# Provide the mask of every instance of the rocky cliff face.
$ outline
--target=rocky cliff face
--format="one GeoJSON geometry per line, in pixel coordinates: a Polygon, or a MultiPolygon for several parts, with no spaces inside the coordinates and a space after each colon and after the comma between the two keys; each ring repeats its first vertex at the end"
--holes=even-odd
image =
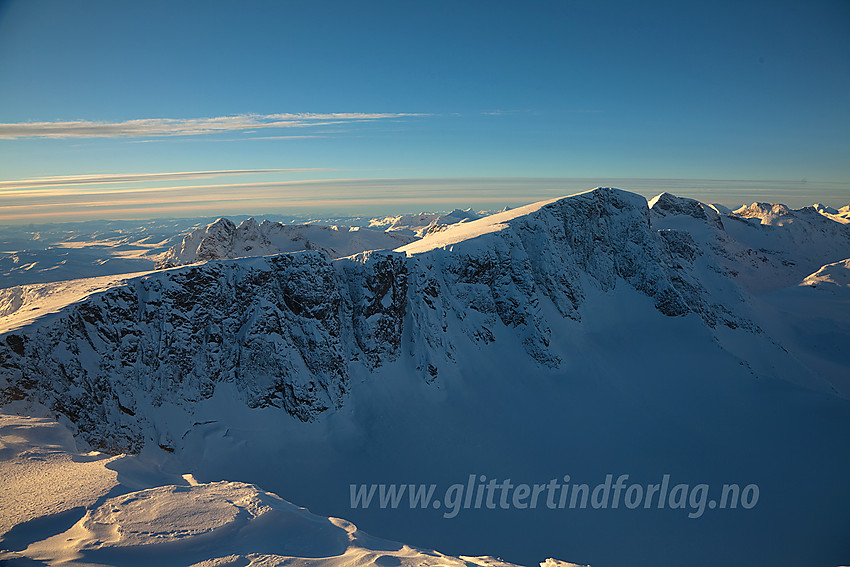
{"type": "Polygon", "coordinates": [[[136,451],[143,445],[144,408],[157,407],[167,401],[188,407],[199,400],[210,397],[219,383],[232,382],[250,407],[275,406],[307,422],[323,411],[340,406],[348,389],[348,363],[356,358],[373,367],[397,353],[398,331],[406,297],[403,263],[391,254],[362,263],[335,264],[320,252],[305,252],[239,262],[210,263],[133,281],[130,285],[107,290],[65,310],[49,324],[35,324],[18,333],[6,335],[0,354],[3,378],[2,402],[29,396],[68,418],[78,429],[78,433],[92,445],[112,451],[136,451]]]}
{"type": "MultiPolygon", "coordinates": [[[[551,312],[578,321],[593,314],[584,303],[591,288],[604,292],[626,285],[649,299],[658,311],[669,318],[695,314],[709,326],[745,327],[737,332],[758,331],[742,314],[743,299],[714,261],[685,231],[655,230],[644,198],[610,188],[495,215],[451,228],[393,252],[372,252],[335,260],[318,251],[209,263],[159,272],[101,292],[56,314],[0,337],[0,405],[20,398],[39,403],[70,421],[77,436],[97,448],[113,452],[137,451],[154,436],[153,411],[167,401],[187,410],[225,383],[233,384],[249,407],[276,407],[305,422],[345,404],[353,370],[367,372],[403,357],[411,358],[424,381],[435,382],[460,349],[496,341],[497,330],[514,334],[534,364],[555,368],[562,362],[552,350],[551,312]],[[702,277],[708,269],[715,279],[702,277]]],[[[172,440],[162,434],[153,440],[169,451],[172,440]]]]}

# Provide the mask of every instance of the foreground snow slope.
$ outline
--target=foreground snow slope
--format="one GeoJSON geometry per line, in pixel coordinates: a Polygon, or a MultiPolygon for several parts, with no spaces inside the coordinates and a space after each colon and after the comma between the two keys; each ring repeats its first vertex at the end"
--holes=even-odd
{"type": "MultiPolygon", "coordinates": [[[[129,456],[109,457],[95,453],[79,454],[67,429],[49,420],[0,414],[0,473],[4,482],[0,497],[0,561],[5,565],[28,565],[33,564],[147,566],[153,563],[163,566],[293,565],[336,567],[356,565],[474,567],[517,567],[490,557],[450,557],[434,551],[419,549],[369,536],[344,519],[319,517],[255,486],[237,482],[198,483],[188,474],[177,483],[133,490],[128,485],[138,484],[142,472],[147,482],[177,480],[129,456]]],[[[566,567],[574,565],[550,559],[548,564],[566,567]]]]}
{"type": "MultiPolygon", "coordinates": [[[[845,526],[850,524],[850,488],[842,477],[850,464],[850,451],[841,432],[850,431],[850,407],[841,377],[850,374],[841,346],[847,343],[847,307],[833,302],[817,320],[790,313],[787,304],[750,286],[764,273],[805,278],[795,247],[776,246],[777,254],[763,252],[724,229],[728,218],[695,202],[658,199],[650,209],[642,197],[616,190],[602,189],[451,227],[398,250],[332,260],[316,251],[182,267],[135,279],[0,336],[0,389],[4,401],[63,416],[81,443],[117,452],[131,450],[177,476],[187,472],[204,482],[231,480],[262,486],[328,516],[345,516],[375,534],[453,553],[490,553],[527,565],[547,556],[563,556],[598,565],[834,565],[847,556],[845,526]],[[349,499],[350,483],[463,483],[471,474],[537,484],[569,474],[576,482],[597,483],[607,474],[629,474],[636,482],[653,483],[668,473],[680,483],[758,483],[762,495],[756,508],[708,511],[697,521],[680,509],[538,510],[469,510],[448,521],[439,509],[353,509],[349,499]],[[797,262],[745,277],[749,248],[766,259],[797,262]],[[626,543],[611,546],[612,532],[626,543]]],[[[760,222],[737,219],[743,233],[765,241],[788,227],[758,228],[760,222]]],[[[820,292],[822,286],[793,287],[794,291],[820,292]]]]}
{"type": "Polygon", "coordinates": [[[0,497],[0,537],[17,525],[43,517],[59,514],[76,508],[92,506],[117,484],[117,473],[105,466],[117,458],[97,452],[77,453],[74,441],[68,429],[49,419],[0,414],[0,477],[3,481],[0,497]]]}

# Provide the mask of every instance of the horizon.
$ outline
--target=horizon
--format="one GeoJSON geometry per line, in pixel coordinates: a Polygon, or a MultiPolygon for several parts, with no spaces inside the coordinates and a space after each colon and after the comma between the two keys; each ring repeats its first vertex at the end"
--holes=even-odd
{"type": "MultiPolygon", "coordinates": [[[[132,187],[139,175],[108,176],[89,183],[70,178],[63,181],[47,178],[10,182],[0,181],[0,203],[18,200],[38,201],[40,196],[7,195],[39,190],[32,188],[81,187],[83,192],[69,192],[61,196],[67,203],[50,203],[48,211],[29,213],[31,203],[0,206],[0,226],[10,227],[32,225],[72,224],[79,222],[143,221],[232,217],[287,217],[318,220],[352,217],[375,217],[469,209],[481,212],[492,212],[556,198],[564,198],[600,187],[612,187],[640,195],[648,201],[664,192],[735,210],[757,202],[785,205],[792,209],[820,204],[839,209],[850,204],[850,200],[838,201],[842,196],[836,184],[824,183],[735,180],[639,179],[604,179],[608,183],[587,184],[588,179],[390,179],[350,179],[205,185],[205,191],[216,191],[217,199],[183,204],[180,193],[197,187],[132,187]],[[156,195],[169,193],[173,199],[144,203],[132,198],[145,193],[156,195]],[[804,201],[798,187],[814,187],[824,199],[804,201]],[[291,189],[286,201],[270,199],[266,193],[282,187],[291,189]],[[122,188],[98,189],[97,185],[116,183],[130,186],[122,188]],[[78,196],[97,195],[101,201],[79,201],[78,196]],[[358,198],[346,197],[345,189],[358,188],[358,198]],[[242,190],[232,200],[227,192],[235,189],[242,190]],[[514,192],[521,187],[527,191],[517,196],[514,192]],[[424,197],[416,189],[431,190],[424,197]],[[323,199],[309,198],[317,193],[323,194],[323,199]],[[111,201],[105,201],[103,195],[111,196],[111,201]],[[458,196],[446,196],[456,191],[458,196]]],[[[231,172],[177,172],[158,174],[154,177],[169,178],[191,176],[197,178],[235,175],[231,172]]],[[[238,172],[237,175],[252,175],[252,172],[238,172]]]]}
{"type": "Polygon", "coordinates": [[[710,6],[577,2],[426,4],[306,2],[231,4],[225,2],[133,5],[94,1],[71,5],[54,0],[0,4],[0,225],[93,220],[172,218],[252,214],[348,215],[515,206],[609,185],[650,197],[663,191],[733,208],[760,200],[797,208],[818,202],[836,208],[850,203],[850,69],[845,56],[850,50],[850,6],[845,2],[715,3],[710,6]]]}

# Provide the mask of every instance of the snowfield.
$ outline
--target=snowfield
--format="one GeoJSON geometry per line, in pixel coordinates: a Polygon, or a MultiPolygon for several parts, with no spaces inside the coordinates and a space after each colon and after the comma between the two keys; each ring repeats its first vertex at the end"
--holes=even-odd
{"type": "Polygon", "coordinates": [[[104,466],[117,458],[97,452],[78,453],[70,432],[53,420],[3,414],[0,418],[0,474],[4,480],[0,498],[0,534],[5,534],[15,526],[38,518],[50,516],[93,505],[116,485],[117,473],[104,466]]]}
{"type": "MultiPolygon", "coordinates": [[[[375,220],[380,240],[401,235],[406,243],[343,255],[361,230],[333,233],[340,243],[284,254],[260,223],[219,221],[188,235],[169,252],[173,267],[149,273],[0,289],[0,402],[4,407],[2,464],[6,503],[25,490],[30,496],[3,509],[5,560],[53,564],[304,565],[535,565],[547,557],[562,557],[598,566],[837,565],[848,562],[850,445],[850,298],[847,294],[850,229],[841,211],[820,205],[797,210],[764,202],[733,211],[664,193],[651,200],[617,189],[600,188],[479,218],[460,210],[451,224],[423,215],[375,220]],[[627,509],[464,509],[450,520],[438,509],[352,507],[351,484],[422,483],[446,487],[476,475],[534,484],[565,477],[594,486],[609,474],[647,485],[667,475],[681,483],[758,485],[760,497],[754,508],[708,509],[697,520],[675,507],[627,509]],[[64,474],[92,483],[83,495],[43,489],[64,474]],[[408,545],[371,538],[339,516],[370,532],[408,545]],[[318,515],[275,497],[277,493],[318,515]],[[418,234],[409,227],[428,222],[418,234]]],[[[548,559],[542,567],[572,565],[548,559]]]]}

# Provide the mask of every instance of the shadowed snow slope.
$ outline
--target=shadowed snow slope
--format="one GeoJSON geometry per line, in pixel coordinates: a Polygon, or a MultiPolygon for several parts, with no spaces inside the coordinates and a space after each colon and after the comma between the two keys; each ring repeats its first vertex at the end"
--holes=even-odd
{"type": "Polygon", "coordinates": [[[835,565],[847,557],[846,526],[850,524],[850,450],[842,433],[850,431],[848,305],[820,288],[797,285],[822,266],[847,258],[846,227],[817,213],[782,212],[793,223],[767,224],[666,194],[652,201],[615,189],[600,189],[457,224],[393,251],[370,252],[333,260],[317,250],[175,268],[128,280],[0,335],[0,403],[61,417],[81,444],[113,452],[140,452],[139,462],[177,476],[189,473],[202,482],[241,481],[276,492],[326,516],[345,516],[372,533],[453,554],[483,552],[528,565],[548,556],[566,557],[598,566],[835,565]],[[647,487],[670,474],[671,483],[709,484],[713,500],[726,482],[758,486],[760,497],[753,508],[706,509],[692,517],[696,505],[597,509],[463,508],[454,518],[445,517],[446,488],[471,478],[543,485],[568,474],[574,483],[603,484],[607,473],[647,487]],[[438,503],[427,507],[356,507],[350,501],[352,483],[435,484],[438,503]]]}

